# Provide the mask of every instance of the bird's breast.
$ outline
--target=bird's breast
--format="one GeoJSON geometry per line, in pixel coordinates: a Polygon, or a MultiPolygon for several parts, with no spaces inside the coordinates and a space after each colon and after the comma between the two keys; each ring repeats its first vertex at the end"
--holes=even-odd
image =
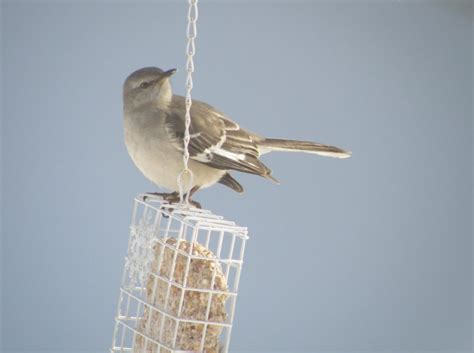
{"type": "MultiPolygon", "coordinates": [[[[137,168],[150,180],[157,185],[176,192],[179,189],[177,181],[178,175],[183,171],[183,153],[176,148],[170,140],[165,128],[165,119],[158,114],[149,115],[148,113],[125,113],[124,118],[124,136],[125,142],[128,152],[137,168]]],[[[194,179],[194,185],[205,187],[212,185],[220,179],[225,171],[215,169],[192,160],[189,160],[189,167],[193,173],[194,179]]]]}
{"type": "Polygon", "coordinates": [[[124,122],[124,134],[125,142],[128,152],[137,168],[149,179],[157,185],[170,189],[174,189],[176,185],[176,179],[179,172],[182,168],[182,154],[176,149],[171,144],[164,128],[164,120],[156,116],[150,116],[146,113],[140,114],[127,114],[126,112],[124,122]]]}

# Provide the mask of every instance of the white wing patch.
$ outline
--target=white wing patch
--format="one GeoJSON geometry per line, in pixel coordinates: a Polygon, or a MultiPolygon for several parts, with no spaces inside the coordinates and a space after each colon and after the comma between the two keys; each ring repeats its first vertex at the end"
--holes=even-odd
{"type": "Polygon", "coordinates": [[[244,154],[231,152],[227,150],[223,149],[216,149],[213,153],[217,154],[226,158],[236,161],[241,161],[245,160],[245,156],[244,154]]]}
{"type": "Polygon", "coordinates": [[[208,162],[212,160],[212,154],[216,154],[229,159],[236,161],[241,161],[245,160],[245,154],[241,153],[235,153],[227,150],[222,147],[226,140],[227,136],[226,131],[229,130],[238,130],[241,128],[236,124],[230,128],[226,128],[223,132],[224,132],[219,141],[216,145],[207,148],[202,152],[192,158],[202,162],[208,162]]]}
{"type": "Polygon", "coordinates": [[[189,135],[191,139],[194,138],[196,138],[200,136],[201,134],[201,132],[196,132],[198,133],[191,134],[189,135]]]}

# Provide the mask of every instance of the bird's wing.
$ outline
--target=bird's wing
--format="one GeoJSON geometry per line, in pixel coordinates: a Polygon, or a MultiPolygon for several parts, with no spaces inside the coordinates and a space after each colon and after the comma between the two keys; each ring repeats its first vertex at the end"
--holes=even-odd
{"type": "MultiPolygon", "coordinates": [[[[262,176],[274,180],[270,175],[272,171],[260,161],[257,142],[263,138],[240,128],[238,124],[228,119],[222,114],[209,105],[199,101],[193,100],[191,108],[191,117],[189,151],[191,159],[218,169],[228,170],[230,169],[262,176]]],[[[183,142],[185,127],[185,106],[184,97],[174,95],[165,123],[166,131],[170,139],[176,148],[183,151],[183,142]]]]}

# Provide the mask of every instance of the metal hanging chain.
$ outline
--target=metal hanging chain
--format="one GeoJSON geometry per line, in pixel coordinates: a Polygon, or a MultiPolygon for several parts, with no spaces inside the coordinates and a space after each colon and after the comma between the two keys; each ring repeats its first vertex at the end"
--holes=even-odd
{"type": "Polygon", "coordinates": [[[185,108],[186,106],[185,119],[184,146],[183,163],[184,167],[182,172],[178,175],[178,182],[180,198],[180,202],[183,203],[189,204],[189,193],[193,185],[193,172],[188,168],[189,158],[190,126],[191,122],[191,117],[190,113],[192,102],[191,92],[193,87],[192,75],[194,71],[194,63],[193,58],[195,54],[195,39],[197,35],[197,28],[196,24],[198,17],[198,0],[188,0],[189,5],[188,12],[187,39],[187,43],[186,52],[187,56],[186,69],[187,73],[186,80],[186,89],[185,108]],[[184,198],[184,191],[183,182],[187,184],[186,195],[184,198]],[[189,180],[182,181],[185,177],[189,180]]]}

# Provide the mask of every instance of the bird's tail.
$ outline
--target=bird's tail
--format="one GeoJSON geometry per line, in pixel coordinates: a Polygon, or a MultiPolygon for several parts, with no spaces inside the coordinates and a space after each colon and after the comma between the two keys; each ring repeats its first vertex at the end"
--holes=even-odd
{"type": "Polygon", "coordinates": [[[342,149],[337,147],[306,141],[289,140],[285,139],[266,138],[258,143],[262,153],[273,151],[301,152],[319,154],[317,155],[339,158],[347,158],[351,156],[351,152],[342,149]]]}

